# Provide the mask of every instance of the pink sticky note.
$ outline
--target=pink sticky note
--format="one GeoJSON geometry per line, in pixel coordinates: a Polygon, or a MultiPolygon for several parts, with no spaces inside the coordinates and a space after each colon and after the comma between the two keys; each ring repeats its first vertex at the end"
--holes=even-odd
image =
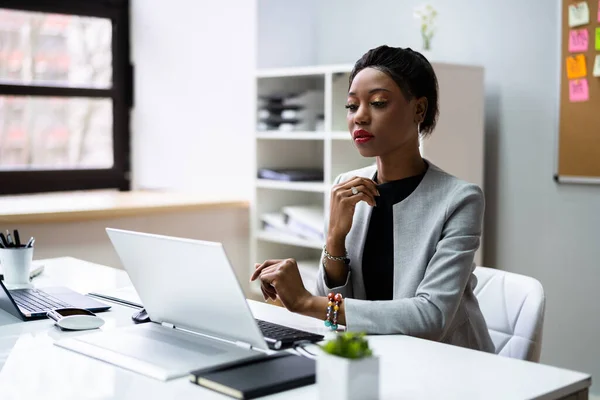
{"type": "Polygon", "coordinates": [[[589,100],[589,88],[587,79],[576,79],[569,81],[569,97],[571,102],[583,102],[589,100]]]}
{"type": "Polygon", "coordinates": [[[576,29],[570,31],[569,36],[569,52],[585,52],[588,50],[589,38],[589,34],[587,29],[576,29]]]}
{"type": "Polygon", "coordinates": [[[598,9],[598,22],[600,22],[600,0],[599,0],[598,9]]]}

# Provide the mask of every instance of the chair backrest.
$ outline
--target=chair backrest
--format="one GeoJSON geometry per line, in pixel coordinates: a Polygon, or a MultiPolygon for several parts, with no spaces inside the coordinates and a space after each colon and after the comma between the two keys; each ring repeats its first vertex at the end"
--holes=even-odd
{"type": "Polygon", "coordinates": [[[522,275],[485,267],[476,267],[474,273],[477,278],[478,282],[474,292],[477,298],[493,342],[496,348],[496,354],[509,357],[538,362],[540,357],[542,341],[542,335],[545,307],[545,299],[542,285],[538,280],[522,275]]]}

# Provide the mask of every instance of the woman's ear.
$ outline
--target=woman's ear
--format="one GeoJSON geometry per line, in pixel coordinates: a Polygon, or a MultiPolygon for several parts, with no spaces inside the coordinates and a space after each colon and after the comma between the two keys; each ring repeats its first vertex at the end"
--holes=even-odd
{"type": "Polygon", "coordinates": [[[422,123],[424,121],[428,106],[428,101],[426,97],[422,97],[416,100],[415,109],[415,118],[414,122],[418,124],[422,123]]]}

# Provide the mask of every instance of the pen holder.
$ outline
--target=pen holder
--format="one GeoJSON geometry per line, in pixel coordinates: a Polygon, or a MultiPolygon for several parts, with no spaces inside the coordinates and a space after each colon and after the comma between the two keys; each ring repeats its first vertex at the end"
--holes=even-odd
{"type": "Polygon", "coordinates": [[[21,246],[22,247],[8,248],[0,248],[0,267],[2,270],[4,277],[4,284],[8,289],[12,289],[32,287],[30,280],[30,272],[33,256],[33,247],[29,247],[21,246]]]}

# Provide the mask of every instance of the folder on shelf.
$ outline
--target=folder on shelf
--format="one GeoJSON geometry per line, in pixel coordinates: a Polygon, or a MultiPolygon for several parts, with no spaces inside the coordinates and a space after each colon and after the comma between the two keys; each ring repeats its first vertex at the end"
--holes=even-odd
{"type": "Polygon", "coordinates": [[[324,214],[322,208],[317,206],[289,206],[283,208],[283,212],[275,213],[266,213],[261,216],[262,227],[265,231],[278,233],[284,235],[289,235],[296,238],[302,238],[319,242],[323,242],[325,238],[324,231],[324,214]]]}
{"type": "Polygon", "coordinates": [[[258,178],[265,179],[285,181],[322,181],[324,174],[322,169],[310,168],[260,168],[258,171],[258,178]]]}
{"type": "Polygon", "coordinates": [[[281,209],[284,215],[284,219],[289,230],[296,233],[301,236],[324,241],[325,237],[324,233],[325,223],[325,217],[323,208],[320,206],[286,206],[281,209]]]}

